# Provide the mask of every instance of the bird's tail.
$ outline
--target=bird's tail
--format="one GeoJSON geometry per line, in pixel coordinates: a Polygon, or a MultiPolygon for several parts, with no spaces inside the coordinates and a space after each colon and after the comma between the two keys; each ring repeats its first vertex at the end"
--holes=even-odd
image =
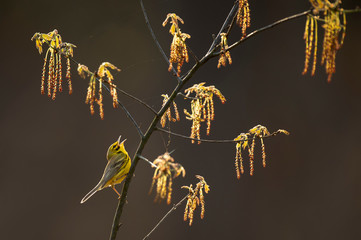
{"type": "Polygon", "coordinates": [[[83,199],[82,199],[80,203],[81,203],[81,204],[85,202],[91,197],[98,191],[101,190],[101,184],[103,183],[99,182],[89,193],[85,195],[83,199]]]}

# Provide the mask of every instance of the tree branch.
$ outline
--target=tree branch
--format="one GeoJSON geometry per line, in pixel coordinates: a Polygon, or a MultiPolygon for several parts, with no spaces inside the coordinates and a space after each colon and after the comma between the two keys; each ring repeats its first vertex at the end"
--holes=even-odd
{"type": "Polygon", "coordinates": [[[155,226],[143,239],[144,240],[148,238],[151,234],[171,213],[176,210],[177,206],[178,207],[187,199],[188,195],[188,194],[176,204],[173,205],[173,206],[163,217],[155,226]]]}
{"type": "Polygon", "coordinates": [[[121,89],[117,87],[115,88],[121,93],[138,102],[147,108],[152,112],[154,113],[152,114],[157,114],[156,110],[155,110],[145,102],[132,95],[121,89]]]}
{"type": "Polygon", "coordinates": [[[211,53],[219,42],[220,40],[220,34],[224,32],[225,29],[229,26],[230,26],[228,30],[227,29],[227,33],[230,28],[231,28],[233,20],[234,20],[234,16],[236,15],[238,8],[238,0],[236,0],[234,3],[234,4],[228,15],[221,28],[217,35],[213,41],[207,53],[207,55],[211,53]]]}
{"type": "MultiPolygon", "coordinates": [[[[261,137],[256,136],[252,138],[248,138],[247,140],[236,140],[232,139],[226,140],[219,140],[201,139],[193,138],[180,134],[176,133],[160,128],[156,127],[156,129],[155,130],[169,134],[186,139],[203,142],[210,143],[237,143],[252,140],[261,137]]],[[[277,131],[265,136],[262,136],[263,139],[266,138],[273,136],[274,136],[280,132],[277,131]]]]}
{"type": "Polygon", "coordinates": [[[191,138],[191,137],[176,133],[160,128],[156,127],[156,130],[179,137],[191,140],[203,142],[212,143],[231,143],[238,142],[240,141],[228,140],[213,140],[203,139],[191,138]]]}
{"type": "Polygon", "coordinates": [[[138,155],[139,158],[147,162],[153,167],[157,168],[157,165],[156,165],[146,158],[141,155],[138,155]]]}
{"type": "Polygon", "coordinates": [[[358,5],[355,9],[345,10],[343,11],[347,14],[350,13],[354,13],[361,12],[361,9],[358,5]]]}
{"type": "Polygon", "coordinates": [[[187,96],[184,94],[180,92],[176,95],[178,95],[184,97],[185,99],[196,100],[197,98],[187,96]]]}

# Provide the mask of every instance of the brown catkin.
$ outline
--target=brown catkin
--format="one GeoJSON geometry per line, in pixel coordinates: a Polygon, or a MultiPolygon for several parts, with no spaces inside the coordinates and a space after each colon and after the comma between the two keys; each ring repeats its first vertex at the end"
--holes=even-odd
{"type": "Polygon", "coordinates": [[[240,168],[241,174],[244,174],[243,159],[241,153],[241,148],[239,154],[240,168]]]}
{"type": "Polygon", "coordinates": [[[315,22],[315,26],[314,30],[315,28],[314,48],[313,64],[312,67],[311,76],[314,76],[316,68],[317,57],[317,53],[318,37],[318,27],[317,20],[315,19],[312,20],[315,22]]]}
{"type": "Polygon", "coordinates": [[[46,68],[48,55],[49,49],[46,53],[44,60],[43,68],[42,72],[41,83],[41,94],[45,94],[45,80],[46,68]]]}
{"type": "Polygon", "coordinates": [[[52,52],[49,60],[49,64],[48,79],[48,97],[51,97],[52,86],[54,85],[52,85],[53,77],[53,64],[54,60],[52,52]]]}
{"type": "Polygon", "coordinates": [[[168,189],[167,202],[168,206],[171,202],[172,188],[172,180],[173,179],[169,178],[168,189]]]}
{"type": "Polygon", "coordinates": [[[204,197],[202,189],[203,188],[202,186],[199,190],[199,195],[201,206],[201,219],[205,218],[204,217],[205,208],[204,204],[205,205],[204,201],[204,197]]]}
{"type": "Polygon", "coordinates": [[[254,154],[255,142],[255,138],[254,136],[251,147],[249,154],[250,162],[250,175],[253,176],[254,168],[254,154]]]}
{"type": "Polygon", "coordinates": [[[56,96],[57,88],[57,82],[59,69],[58,60],[58,54],[55,54],[55,74],[53,80],[53,89],[52,100],[55,100],[56,96]]]}
{"type": "Polygon", "coordinates": [[[68,56],[67,58],[67,69],[66,76],[68,83],[69,90],[69,94],[72,94],[73,89],[72,91],[71,73],[70,71],[71,69],[70,63],[70,59],[68,56]]]}
{"type": "Polygon", "coordinates": [[[305,64],[304,69],[302,73],[302,74],[306,74],[308,69],[309,63],[310,54],[309,43],[309,28],[310,18],[308,15],[307,18],[306,22],[304,36],[306,48],[305,46],[305,64]]]}
{"type": "Polygon", "coordinates": [[[238,162],[239,160],[239,154],[240,148],[237,148],[236,146],[236,152],[235,165],[237,177],[237,179],[240,179],[240,171],[238,162]]]}
{"type": "Polygon", "coordinates": [[[263,139],[264,138],[260,137],[262,148],[262,161],[263,167],[266,167],[266,159],[265,146],[263,140],[263,139]]]}
{"type": "Polygon", "coordinates": [[[174,110],[175,110],[176,121],[179,121],[180,119],[180,117],[176,103],[173,101],[174,110]]]}
{"type": "Polygon", "coordinates": [[[103,101],[102,90],[102,80],[100,80],[99,83],[99,91],[98,89],[99,98],[97,102],[99,106],[99,111],[100,117],[103,121],[104,117],[103,101]]]}
{"type": "Polygon", "coordinates": [[[62,92],[62,65],[61,60],[62,62],[61,55],[60,53],[58,56],[59,60],[58,62],[59,68],[58,66],[59,76],[59,92],[62,92]]]}

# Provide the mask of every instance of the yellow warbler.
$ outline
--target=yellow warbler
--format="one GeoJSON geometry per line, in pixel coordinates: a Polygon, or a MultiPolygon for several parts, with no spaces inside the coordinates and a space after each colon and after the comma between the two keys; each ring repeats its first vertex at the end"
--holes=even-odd
{"type": "Polygon", "coordinates": [[[125,178],[129,171],[131,164],[131,160],[127,152],[124,147],[124,143],[126,139],[121,142],[120,141],[121,136],[119,136],[118,140],[110,146],[106,155],[108,162],[106,166],[102,177],[98,184],[87,194],[85,196],[81,201],[82,204],[89,199],[92,195],[101,190],[107,187],[111,187],[120,197],[120,195],[117,191],[114,186],[122,182],[125,178]]]}

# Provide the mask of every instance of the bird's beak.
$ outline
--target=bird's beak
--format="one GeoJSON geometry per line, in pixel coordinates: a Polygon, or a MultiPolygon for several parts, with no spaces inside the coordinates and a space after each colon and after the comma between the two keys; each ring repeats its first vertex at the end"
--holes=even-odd
{"type": "Polygon", "coordinates": [[[120,145],[120,143],[121,135],[120,135],[117,141],[120,145]]]}
{"type": "Polygon", "coordinates": [[[124,142],[128,139],[124,139],[120,144],[120,145],[124,144],[124,142]]]}

